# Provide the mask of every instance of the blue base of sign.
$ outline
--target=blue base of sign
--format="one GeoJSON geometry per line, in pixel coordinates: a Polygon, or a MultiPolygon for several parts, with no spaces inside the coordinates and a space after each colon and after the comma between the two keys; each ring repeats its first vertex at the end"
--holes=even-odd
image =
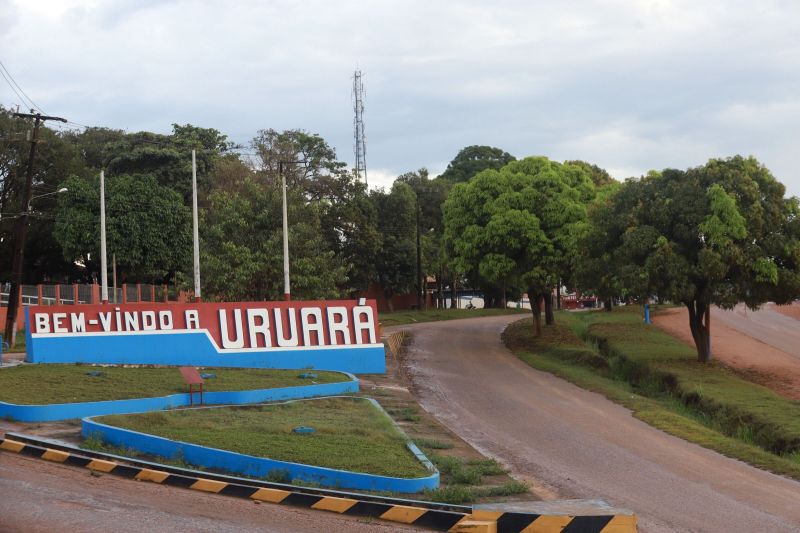
{"type": "MultiPolygon", "coordinates": [[[[46,422],[104,415],[141,413],[187,406],[200,401],[200,393],[194,393],[191,399],[189,393],[182,393],[159,397],[104,401],[38,405],[23,405],[0,402],[0,417],[8,417],[20,422],[46,422]]],[[[257,390],[204,392],[203,398],[204,404],[229,405],[238,405],[353,393],[357,393],[359,389],[359,381],[353,376],[349,375],[349,380],[340,382],[257,390]]]]}
{"type": "MultiPolygon", "coordinates": [[[[419,478],[402,478],[347,471],[257,457],[237,453],[173,440],[104,424],[92,418],[83,418],[81,435],[85,438],[96,436],[115,446],[122,446],[146,453],[167,458],[180,457],[188,463],[209,468],[223,469],[232,472],[257,477],[265,477],[275,470],[285,471],[292,480],[316,483],[321,486],[348,489],[386,491],[405,493],[415,493],[427,489],[436,489],[439,485],[440,474],[419,449],[410,440],[407,444],[410,452],[432,473],[428,476],[419,478]]],[[[378,408],[382,409],[375,401],[370,399],[378,408]]],[[[358,449],[351,452],[357,455],[358,449]]]]}
{"type": "Polygon", "coordinates": [[[385,354],[383,345],[355,345],[306,348],[281,348],[219,352],[204,331],[190,332],[149,334],[142,332],[126,335],[102,335],[48,336],[29,339],[26,361],[33,363],[140,364],[149,365],[268,368],[332,370],[356,373],[385,373],[385,354]]]}

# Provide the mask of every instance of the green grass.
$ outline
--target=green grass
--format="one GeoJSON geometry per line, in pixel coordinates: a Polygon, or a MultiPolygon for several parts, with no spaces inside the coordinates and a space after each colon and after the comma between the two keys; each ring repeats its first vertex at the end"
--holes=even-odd
{"type": "Polygon", "coordinates": [[[168,411],[131,415],[116,415],[99,418],[103,423],[167,438],[259,457],[366,473],[407,478],[428,476],[430,472],[420,463],[406,447],[406,439],[387,415],[363,398],[327,398],[317,400],[253,407],[233,407],[168,411]],[[311,426],[317,431],[312,434],[294,434],[291,429],[299,426],[311,426]]]}
{"type": "MultiPolygon", "coordinates": [[[[21,365],[0,370],[0,401],[25,405],[98,401],[162,396],[187,392],[187,387],[177,368],[160,368],[146,367],[132,368],[79,365],[39,364],[35,365],[21,365]],[[98,377],[88,376],[88,372],[102,372],[98,377]]],[[[201,371],[216,374],[216,378],[205,380],[205,391],[230,391],[273,388],[345,381],[349,378],[342,373],[315,371],[317,378],[307,379],[298,377],[306,370],[243,369],[212,368],[201,371]]]]}
{"type": "Polygon", "coordinates": [[[504,334],[505,343],[522,359],[535,368],[556,374],[584,388],[598,392],[631,409],[636,417],[662,430],[762,468],[800,479],[800,402],[781,397],[765,387],[746,381],[719,364],[698,364],[694,350],[653,327],[641,323],[640,308],[619,308],[613,312],[560,313],[555,326],[543,328],[543,338],[533,339],[531,321],[522,321],[511,325],[504,334]]]}
{"type": "Polygon", "coordinates": [[[509,309],[434,309],[422,311],[407,311],[385,312],[379,313],[379,321],[383,327],[417,323],[479,317],[507,315],[510,314],[524,314],[529,312],[528,310],[507,308],[509,309]]]}

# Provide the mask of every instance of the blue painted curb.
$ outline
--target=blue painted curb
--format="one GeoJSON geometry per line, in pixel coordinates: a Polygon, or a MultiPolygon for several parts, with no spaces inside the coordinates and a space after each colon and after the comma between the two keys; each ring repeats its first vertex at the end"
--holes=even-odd
{"type": "MultiPolygon", "coordinates": [[[[355,472],[263,458],[182,442],[107,425],[90,418],[83,418],[81,432],[83,437],[98,436],[105,442],[117,446],[129,448],[145,453],[168,458],[180,457],[188,463],[206,468],[220,469],[250,476],[265,477],[275,470],[285,471],[292,480],[316,483],[324,487],[414,493],[427,489],[436,489],[439,485],[439,472],[421,451],[411,442],[407,440],[407,447],[432,474],[428,476],[419,478],[402,478],[355,472]]],[[[386,417],[391,418],[374,399],[365,398],[383,412],[386,417]]],[[[396,429],[406,436],[393,421],[396,429]]]]}
{"type": "MultiPolygon", "coordinates": [[[[22,405],[0,402],[0,417],[9,417],[22,422],[44,422],[116,414],[129,414],[155,411],[191,405],[189,393],[181,393],[161,397],[74,403],[38,405],[22,405]]],[[[348,377],[349,381],[278,388],[235,391],[203,392],[204,404],[225,405],[237,405],[353,393],[359,391],[359,381],[352,373],[340,372],[348,377]]],[[[194,399],[199,400],[199,394],[194,393],[194,399]]]]}

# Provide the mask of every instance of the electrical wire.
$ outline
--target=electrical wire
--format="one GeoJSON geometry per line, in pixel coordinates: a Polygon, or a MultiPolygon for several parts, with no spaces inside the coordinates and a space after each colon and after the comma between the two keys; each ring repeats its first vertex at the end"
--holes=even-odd
{"type": "MultiPolygon", "coordinates": [[[[10,78],[13,83],[25,97],[32,107],[36,109],[43,114],[47,114],[44,110],[37,105],[24,91],[19,85],[5,66],[0,60],[0,73],[5,72],[4,79],[6,74],[10,78]]],[[[19,93],[16,94],[19,96],[19,93]]],[[[8,79],[5,80],[8,81],[8,79]]]]}

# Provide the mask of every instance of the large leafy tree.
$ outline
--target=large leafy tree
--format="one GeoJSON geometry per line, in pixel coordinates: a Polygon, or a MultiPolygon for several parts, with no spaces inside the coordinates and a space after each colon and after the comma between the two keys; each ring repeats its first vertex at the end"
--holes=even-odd
{"type": "Polygon", "coordinates": [[[459,267],[464,271],[477,270],[481,277],[496,285],[528,292],[534,318],[536,334],[540,334],[541,298],[549,308],[551,290],[574,258],[577,239],[585,227],[586,204],[594,195],[594,187],[587,172],[580,167],[560,164],[543,157],[532,157],[510,163],[501,169],[483,171],[468,182],[455,186],[444,205],[445,237],[452,244],[459,267]]]}
{"type": "Polygon", "coordinates": [[[381,286],[390,308],[392,310],[392,295],[400,293],[410,292],[415,285],[416,269],[416,220],[417,198],[411,186],[401,181],[396,181],[389,192],[378,190],[371,192],[371,199],[375,206],[378,218],[378,229],[380,233],[382,244],[375,257],[376,277],[381,286]]]}
{"type": "Polygon", "coordinates": [[[211,188],[210,178],[214,165],[233,148],[225,135],[212,128],[202,128],[188,124],[184,125],[173,124],[173,132],[167,135],[144,132],[120,135],[113,130],[89,129],[75,138],[75,142],[88,154],[92,154],[92,161],[102,161],[100,168],[104,168],[109,176],[120,174],[145,174],[153,176],[159,184],[178,192],[188,205],[191,198],[192,185],[192,167],[191,152],[193,148],[196,152],[198,187],[202,196],[211,188]]]}
{"type": "Polygon", "coordinates": [[[442,174],[437,178],[452,183],[461,183],[469,180],[480,172],[487,169],[493,169],[498,170],[510,162],[516,160],[513,156],[499,148],[481,145],[472,145],[461,149],[442,174]]]}
{"type": "MultiPolygon", "coordinates": [[[[116,256],[118,270],[122,278],[160,283],[172,282],[177,272],[188,267],[191,255],[191,216],[180,195],[172,189],[158,184],[152,175],[118,175],[106,178],[106,209],[108,253],[116,256]]],[[[59,196],[54,234],[61,247],[65,259],[84,263],[90,275],[100,273],[100,213],[99,178],[84,179],[74,176],[63,182],[69,191],[59,196]]]]}
{"type": "Polygon", "coordinates": [[[627,180],[603,206],[592,213],[592,227],[586,243],[594,241],[593,251],[609,250],[606,259],[617,274],[617,281],[642,298],[652,295],[684,304],[689,312],[690,327],[700,361],[708,361],[712,355],[710,337],[710,309],[713,304],[727,309],[741,302],[754,309],[766,301],[788,302],[800,295],[800,211],[797,198],[784,198],[785,189],[757,159],[736,156],[726,159],[712,159],[706,165],[683,171],[669,169],[638,180],[627,180]]]}
{"type": "Polygon", "coordinates": [[[348,170],[346,163],[337,160],[335,151],[321,136],[301,130],[288,130],[281,132],[272,129],[260,130],[250,144],[257,154],[254,164],[256,180],[277,187],[285,177],[288,189],[315,207],[327,248],[333,251],[347,268],[347,282],[340,287],[348,293],[366,290],[376,275],[374,257],[380,245],[380,237],[374,204],[370,201],[365,184],[357,179],[354,173],[348,170]]]}
{"type": "Polygon", "coordinates": [[[416,200],[415,211],[416,220],[415,227],[419,234],[415,253],[420,264],[420,279],[417,279],[419,286],[415,289],[419,290],[424,286],[427,276],[435,276],[441,292],[444,282],[444,275],[448,270],[441,252],[443,228],[442,213],[441,207],[450,188],[450,184],[442,180],[431,179],[426,168],[422,168],[414,172],[408,172],[398,177],[396,182],[404,183],[410,186],[414,192],[416,200]]]}
{"type": "MultiPolygon", "coordinates": [[[[201,212],[201,259],[203,270],[201,278],[205,293],[222,300],[278,300],[283,298],[282,206],[281,189],[273,184],[266,183],[247,176],[234,191],[215,190],[209,197],[209,207],[201,212]]],[[[298,299],[317,299],[338,297],[347,280],[347,268],[324,239],[317,204],[307,203],[297,191],[289,191],[287,196],[289,229],[289,249],[292,297],[298,299]]]]}

